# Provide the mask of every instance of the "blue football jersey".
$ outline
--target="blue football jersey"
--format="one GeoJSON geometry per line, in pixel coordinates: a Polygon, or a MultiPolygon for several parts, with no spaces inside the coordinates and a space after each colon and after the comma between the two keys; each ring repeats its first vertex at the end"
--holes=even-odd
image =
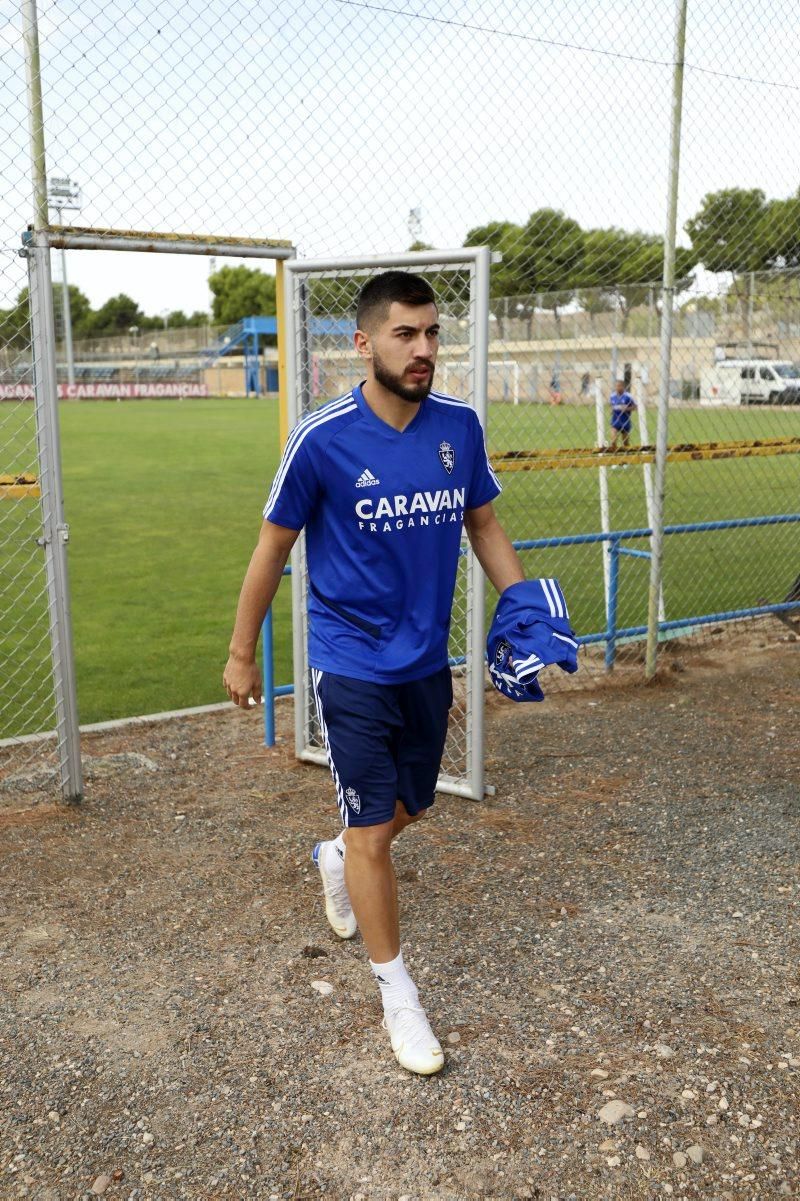
{"type": "Polygon", "coordinates": [[[290,435],[263,514],[273,523],[294,529],[305,527],[309,580],[309,665],[327,672],[380,683],[400,683],[430,675],[446,664],[448,638],[464,513],[494,499],[502,490],[488,460],[483,433],[477,414],[463,401],[431,391],[404,432],[393,429],[370,409],[359,386],[301,420],[290,435]]]}

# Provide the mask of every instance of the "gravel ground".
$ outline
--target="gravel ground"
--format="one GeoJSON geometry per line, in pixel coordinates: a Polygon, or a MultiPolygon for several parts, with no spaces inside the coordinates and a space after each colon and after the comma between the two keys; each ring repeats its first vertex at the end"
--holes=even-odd
{"type": "Polygon", "coordinates": [[[4,1198],[335,1198],[339,1199],[681,1197],[738,1198],[800,1196],[800,1070],[798,690],[800,643],[785,633],[709,664],[687,659],[652,689],[616,683],[601,691],[555,694],[543,705],[517,707],[493,695],[488,702],[489,777],[498,793],[481,805],[440,796],[432,817],[406,834],[395,854],[403,905],[405,952],[448,1060],[438,1078],[411,1078],[392,1059],[361,940],[341,945],[328,930],[309,853],[314,840],[337,829],[329,776],[291,758],[289,707],[280,709],[280,747],[263,749],[259,716],[233,712],[86,737],[87,797],[79,808],[59,806],[22,779],[0,788],[3,872],[0,881],[0,1196],[4,1198]]]}

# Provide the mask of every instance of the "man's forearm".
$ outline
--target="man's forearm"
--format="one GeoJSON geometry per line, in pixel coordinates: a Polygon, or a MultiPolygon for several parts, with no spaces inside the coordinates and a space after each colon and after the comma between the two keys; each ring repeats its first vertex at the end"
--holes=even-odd
{"type": "Polygon", "coordinates": [[[288,555],[270,550],[260,544],[255,549],[246,573],[239,598],[234,628],[228,652],[235,658],[245,661],[253,660],[262,623],[277,591],[288,555]]]}
{"type": "Polygon", "coordinates": [[[501,593],[512,584],[522,581],[525,577],[521,562],[501,524],[495,518],[491,523],[478,529],[468,529],[470,543],[483,569],[497,592],[501,593]]]}

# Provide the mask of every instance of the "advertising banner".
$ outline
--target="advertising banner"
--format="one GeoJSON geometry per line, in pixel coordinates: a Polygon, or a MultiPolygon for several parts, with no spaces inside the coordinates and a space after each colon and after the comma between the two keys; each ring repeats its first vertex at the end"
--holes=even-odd
{"type": "MultiPolygon", "coordinates": [[[[115,399],[206,397],[210,394],[206,384],[173,382],[146,383],[97,382],[93,383],[58,384],[59,399],[115,399]]],[[[0,400],[32,399],[34,394],[32,384],[0,384],[0,400]]]]}

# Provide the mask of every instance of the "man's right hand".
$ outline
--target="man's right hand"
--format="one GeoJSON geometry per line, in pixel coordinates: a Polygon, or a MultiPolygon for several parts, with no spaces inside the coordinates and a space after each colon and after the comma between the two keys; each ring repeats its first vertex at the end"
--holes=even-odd
{"type": "Polygon", "coordinates": [[[228,695],[234,704],[245,709],[250,708],[250,697],[257,704],[262,702],[263,694],[261,674],[254,660],[243,660],[237,657],[230,655],[223,674],[223,683],[228,695]]]}

